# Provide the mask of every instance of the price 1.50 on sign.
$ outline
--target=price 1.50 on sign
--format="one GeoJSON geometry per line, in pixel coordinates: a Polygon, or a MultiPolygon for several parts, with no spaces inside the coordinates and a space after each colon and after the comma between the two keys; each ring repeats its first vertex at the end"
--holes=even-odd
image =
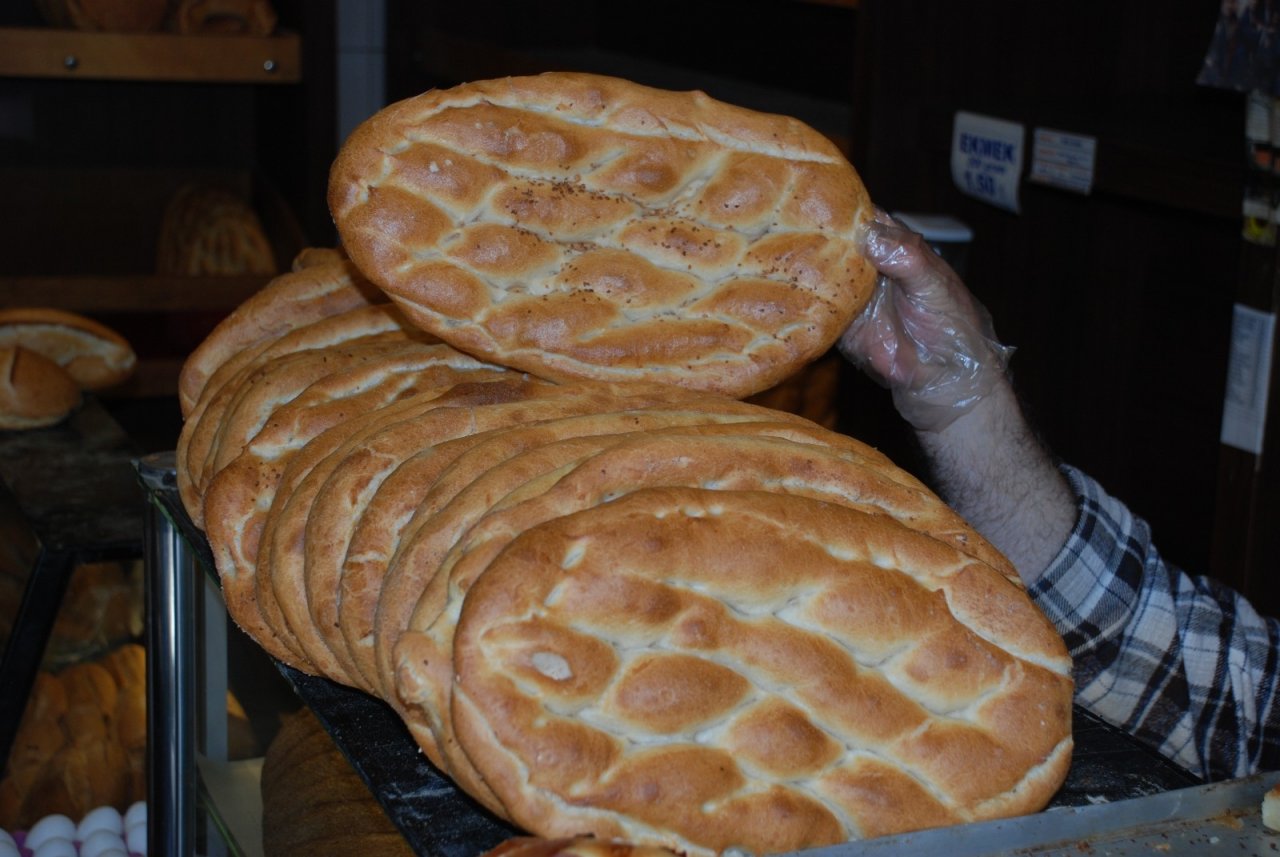
{"type": "Polygon", "coordinates": [[[1022,124],[961,111],[955,117],[952,146],[952,179],[962,192],[996,206],[1015,212],[1019,210],[1018,190],[1022,171],[1024,130],[1022,124]]]}

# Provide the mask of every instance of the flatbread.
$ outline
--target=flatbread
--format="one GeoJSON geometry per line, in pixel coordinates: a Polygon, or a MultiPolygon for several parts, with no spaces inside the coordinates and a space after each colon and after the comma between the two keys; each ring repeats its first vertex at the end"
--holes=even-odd
{"type": "Polygon", "coordinates": [[[549,837],[588,833],[704,856],[735,848],[752,853],[779,852],[1039,809],[1058,786],[1070,761],[1071,665],[1060,639],[1018,585],[937,540],[861,510],[783,493],[647,488],[524,531],[477,577],[461,613],[454,643],[453,721],[459,744],[516,824],[549,837]]]}
{"type": "Polygon", "coordinates": [[[600,75],[555,73],[477,82],[426,93],[384,108],[351,133],[331,169],[329,203],[345,249],[357,266],[418,324],[464,351],[547,378],[658,381],[740,398],[770,388],[829,350],[870,296],[876,273],[858,251],[854,233],[873,211],[857,173],[829,139],[795,119],[734,107],[697,92],[667,92],[600,75]]]}

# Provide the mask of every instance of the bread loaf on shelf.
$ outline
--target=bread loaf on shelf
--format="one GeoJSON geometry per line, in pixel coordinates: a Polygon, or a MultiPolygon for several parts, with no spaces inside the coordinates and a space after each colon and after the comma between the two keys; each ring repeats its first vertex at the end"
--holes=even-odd
{"type": "Polygon", "coordinates": [[[131,803],[146,799],[146,698],[145,649],[136,643],[123,644],[97,659],[84,661],[55,672],[39,671],[31,690],[0,785],[0,829],[21,830],[44,816],[56,813],[79,819],[94,808],[108,804],[123,812],[131,803]]]}
{"type": "Polygon", "coordinates": [[[67,372],[50,359],[21,345],[0,345],[0,429],[13,430],[40,428],[56,424],[66,417],[81,401],[81,389],[67,372]]]}
{"type": "Polygon", "coordinates": [[[165,209],[159,233],[156,272],[161,275],[198,276],[271,275],[277,272],[274,250],[258,215],[245,199],[227,188],[204,183],[190,183],[176,190],[165,209]]]}
{"type": "Polygon", "coordinates": [[[316,855],[348,855],[365,854],[392,857],[414,853],[385,814],[384,810],[312,713],[305,708],[284,717],[279,731],[264,756],[261,780],[263,815],[263,850],[266,857],[312,857],[316,855]]]}
{"type": "Polygon", "coordinates": [[[89,317],[70,311],[44,307],[16,307],[0,310],[0,347],[19,346],[39,353],[63,368],[81,389],[94,391],[113,387],[125,381],[134,371],[137,361],[133,348],[127,340],[114,330],[89,317]]]}
{"type": "Polygon", "coordinates": [[[174,29],[180,34],[194,34],[268,36],[275,31],[277,15],[271,3],[266,0],[178,0],[174,15],[174,29]]]}

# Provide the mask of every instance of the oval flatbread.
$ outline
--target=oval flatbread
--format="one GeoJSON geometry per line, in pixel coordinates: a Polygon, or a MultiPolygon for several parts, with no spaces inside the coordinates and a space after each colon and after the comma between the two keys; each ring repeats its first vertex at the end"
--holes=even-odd
{"type": "Polygon", "coordinates": [[[549,73],[473,83],[404,100],[375,114],[350,136],[331,170],[329,202],[344,248],[360,270],[399,303],[416,323],[468,354],[552,379],[652,380],[741,398],[769,388],[827,351],[866,302],[875,274],[855,245],[855,230],[872,213],[869,198],[856,172],[830,140],[795,119],[730,106],[698,92],[670,92],[593,74],[549,73]]]}

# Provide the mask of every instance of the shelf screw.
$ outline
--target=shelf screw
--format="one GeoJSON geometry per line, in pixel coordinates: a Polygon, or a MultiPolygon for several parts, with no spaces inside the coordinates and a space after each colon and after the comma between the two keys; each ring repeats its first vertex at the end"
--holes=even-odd
{"type": "Polygon", "coordinates": [[[79,64],[79,60],[77,56],[72,54],[67,54],[63,60],[63,66],[68,70],[75,70],[79,64]]]}
{"type": "Polygon", "coordinates": [[[277,65],[275,59],[268,59],[264,61],[263,66],[264,71],[268,73],[274,73],[277,69],[277,65]]]}

